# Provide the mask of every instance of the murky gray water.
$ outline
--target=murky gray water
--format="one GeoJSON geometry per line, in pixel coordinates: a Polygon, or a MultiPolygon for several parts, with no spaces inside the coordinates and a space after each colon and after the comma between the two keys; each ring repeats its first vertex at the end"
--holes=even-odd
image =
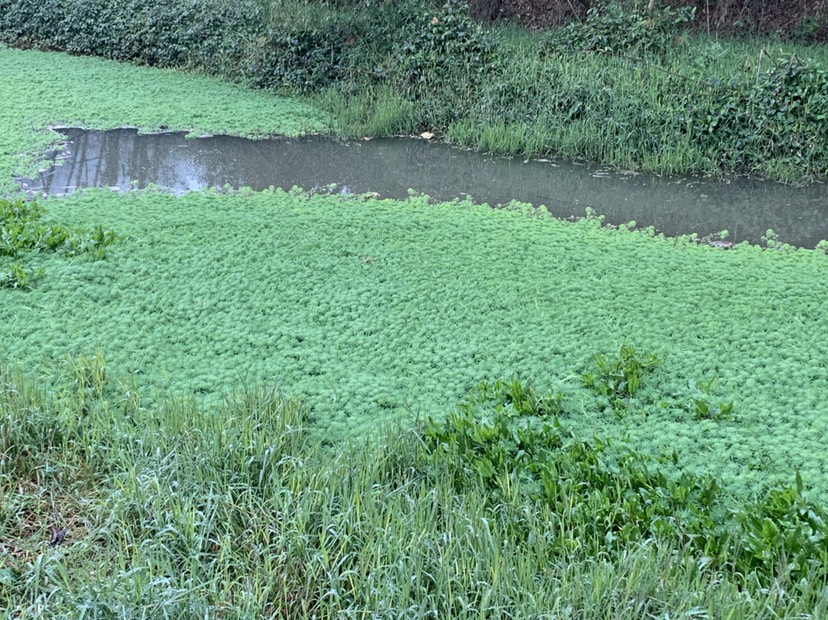
{"type": "Polygon", "coordinates": [[[382,197],[405,197],[409,188],[443,201],[469,194],[477,201],[495,204],[516,200],[546,205],[556,217],[581,217],[589,205],[615,225],[635,220],[640,227],[652,226],[668,235],[696,233],[703,237],[727,229],[731,240],[759,243],[769,227],[784,241],[807,248],[828,237],[828,184],[795,187],[743,178],[727,183],[698,178],[661,177],[647,174],[623,174],[602,168],[565,162],[527,161],[489,156],[423,140],[397,139],[345,142],[319,137],[254,141],[226,136],[187,139],[180,133],[139,135],[135,129],[109,131],[63,130],[68,140],[64,163],[41,174],[40,180],[23,182],[27,191],[57,195],[92,186],[117,188],[123,191],[152,183],[177,192],[229,185],[257,189],[299,186],[309,189],[336,183],[339,191],[379,193],[382,197]]]}

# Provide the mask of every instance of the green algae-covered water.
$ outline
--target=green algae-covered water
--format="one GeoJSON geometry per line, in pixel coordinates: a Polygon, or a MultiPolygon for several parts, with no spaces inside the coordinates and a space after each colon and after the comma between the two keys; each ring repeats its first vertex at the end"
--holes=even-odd
{"type": "Polygon", "coordinates": [[[313,428],[334,440],[355,437],[381,427],[446,414],[478,380],[516,376],[569,394],[566,409],[570,425],[585,434],[629,435],[631,442],[657,454],[676,449],[684,465],[724,474],[735,488],[752,489],[769,481],[790,480],[797,469],[810,484],[822,489],[828,459],[820,449],[828,424],[824,395],[828,389],[828,324],[824,319],[828,294],[828,258],[814,251],[774,252],[747,246],[728,251],[643,234],[602,229],[594,222],[569,223],[525,213],[463,204],[429,204],[427,200],[383,201],[271,191],[234,194],[196,193],[177,197],[157,193],[119,194],[99,191],[47,203],[53,217],[81,226],[100,224],[128,236],[104,261],[48,259],[46,277],[30,292],[0,290],[0,340],[5,359],[31,369],[47,368],[63,358],[102,350],[111,373],[134,374],[147,397],[166,391],[215,398],[242,382],[267,383],[302,397],[311,407],[313,428]],[[624,342],[662,357],[663,365],[647,377],[627,416],[620,419],[596,408],[594,400],[580,385],[580,373],[590,369],[594,353],[613,353],[624,342]],[[713,399],[734,402],[734,419],[718,422],[693,419],[694,383],[716,376],[713,399]]]}
{"type": "MultiPolygon", "coordinates": [[[[37,376],[47,375],[67,357],[103,352],[110,377],[134,378],[149,401],[172,393],[214,400],[243,382],[270,384],[309,403],[312,431],[338,442],[393,424],[411,425],[423,417],[444,415],[480,379],[519,377],[566,393],[565,418],[579,434],[620,436],[656,455],[677,450],[681,466],[722,474],[734,490],[750,494],[770,484],[789,483],[799,470],[810,493],[828,499],[828,456],[822,449],[828,425],[828,322],[828,257],[816,250],[770,251],[747,245],[726,251],[646,234],[601,228],[596,221],[563,222],[530,210],[495,210],[471,204],[431,204],[425,197],[403,201],[277,191],[168,195],[153,191],[123,194],[102,190],[43,200],[51,219],[72,226],[104,226],[126,237],[101,261],[42,256],[31,258],[46,271],[30,292],[0,289],[0,361],[37,376]],[[624,417],[601,410],[580,381],[596,353],[615,353],[623,343],[660,356],[664,363],[647,377],[624,417]],[[698,383],[716,377],[710,399],[734,404],[730,421],[695,420],[692,407],[698,383]]],[[[15,184],[54,139],[45,128],[54,124],[107,128],[126,125],[242,135],[297,134],[325,127],[324,117],[301,104],[192,76],[58,55],[0,50],[0,184],[6,195],[18,191],[15,184]]]]}

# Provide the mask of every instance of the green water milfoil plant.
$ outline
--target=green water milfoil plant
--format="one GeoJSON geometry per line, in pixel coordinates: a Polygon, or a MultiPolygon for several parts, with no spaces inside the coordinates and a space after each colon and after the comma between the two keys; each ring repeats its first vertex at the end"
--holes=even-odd
{"type": "Polygon", "coordinates": [[[118,236],[112,231],[107,231],[98,225],[92,231],[82,228],[71,228],[58,224],[44,221],[45,210],[40,204],[19,200],[0,200],[0,287],[26,290],[45,273],[42,268],[29,268],[20,261],[32,259],[36,254],[57,253],[68,257],[86,255],[96,260],[105,259],[107,248],[118,240],[118,236]],[[3,262],[8,260],[8,266],[3,262]]]}

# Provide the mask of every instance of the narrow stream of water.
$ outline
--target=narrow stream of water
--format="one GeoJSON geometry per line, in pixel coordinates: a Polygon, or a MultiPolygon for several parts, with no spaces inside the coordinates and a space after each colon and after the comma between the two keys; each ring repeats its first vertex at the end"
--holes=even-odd
{"type": "Polygon", "coordinates": [[[176,193],[213,187],[250,187],[257,190],[271,186],[282,187],[322,188],[335,183],[342,192],[376,192],[383,197],[405,198],[409,188],[443,201],[470,194],[476,201],[495,205],[517,200],[546,206],[556,217],[582,217],[588,205],[614,225],[635,220],[639,227],[651,226],[668,235],[696,233],[703,237],[727,229],[730,241],[760,243],[767,230],[772,228],[782,241],[807,248],[828,237],[828,184],[795,187],[749,179],[721,182],[708,179],[621,173],[604,168],[573,163],[501,158],[415,139],[381,139],[346,142],[320,137],[294,139],[250,140],[232,137],[185,138],[183,133],[139,134],[136,130],[90,131],[66,128],[67,149],[59,155],[65,162],[42,173],[38,180],[22,181],[24,189],[34,194],[63,195],[84,187],[109,187],[123,191],[153,183],[176,193]]]}

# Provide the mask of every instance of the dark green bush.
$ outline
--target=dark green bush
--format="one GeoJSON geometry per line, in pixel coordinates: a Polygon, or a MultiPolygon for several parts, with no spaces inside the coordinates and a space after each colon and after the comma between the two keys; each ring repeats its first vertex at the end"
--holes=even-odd
{"type": "Polygon", "coordinates": [[[304,92],[314,91],[345,78],[352,64],[349,59],[357,39],[363,37],[362,24],[355,20],[326,20],[312,25],[304,25],[297,28],[287,25],[273,24],[266,33],[258,38],[249,53],[245,70],[251,85],[262,88],[292,88],[304,92]]]}
{"type": "Polygon", "coordinates": [[[231,59],[239,60],[245,37],[257,22],[258,7],[251,3],[230,4],[216,0],[184,0],[173,4],[153,0],[129,0],[122,2],[107,0],[0,0],[0,37],[16,46],[62,50],[76,54],[96,55],[112,59],[166,67],[195,66],[208,70],[231,59]]]}
{"type": "Polygon", "coordinates": [[[447,76],[454,76],[458,70],[476,82],[483,78],[494,51],[494,45],[478,23],[469,16],[467,4],[455,0],[448,0],[440,10],[430,11],[421,9],[418,16],[402,34],[402,41],[396,49],[396,69],[406,85],[415,90],[419,87],[432,87],[446,80],[447,76]]]}
{"type": "Polygon", "coordinates": [[[665,56],[677,43],[677,39],[681,34],[693,21],[695,9],[691,7],[684,7],[677,9],[669,7],[661,7],[649,11],[619,3],[613,3],[590,8],[583,22],[572,22],[558,31],[553,43],[561,49],[571,52],[592,52],[611,55],[627,55],[642,56],[646,55],[665,56]]]}
{"type": "Polygon", "coordinates": [[[828,115],[828,72],[796,57],[774,61],[768,70],[759,73],[754,81],[746,83],[742,78],[728,83],[707,82],[709,97],[687,96],[685,107],[692,122],[693,137],[700,143],[721,153],[721,165],[730,169],[758,170],[768,160],[786,163],[792,169],[828,169],[828,115]]]}

